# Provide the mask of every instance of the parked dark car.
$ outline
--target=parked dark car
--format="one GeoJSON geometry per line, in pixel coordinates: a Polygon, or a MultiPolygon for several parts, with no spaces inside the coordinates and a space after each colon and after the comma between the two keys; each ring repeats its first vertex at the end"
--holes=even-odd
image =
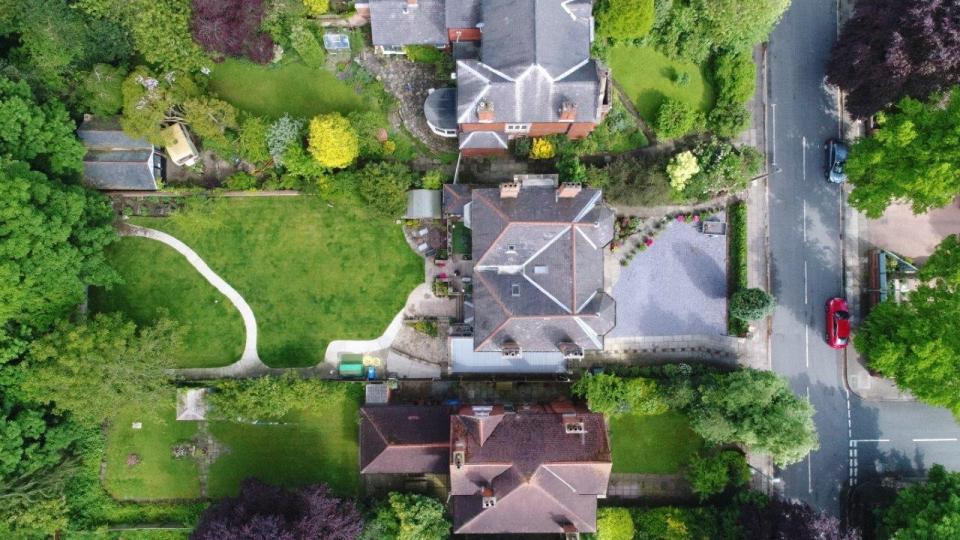
{"type": "Polygon", "coordinates": [[[850,322],[850,317],[846,300],[842,298],[832,298],[826,302],[826,340],[828,345],[835,349],[844,349],[849,343],[851,327],[850,322]]]}
{"type": "Polygon", "coordinates": [[[848,156],[849,150],[848,146],[843,142],[835,139],[830,139],[825,143],[826,157],[825,177],[832,183],[842,183],[846,181],[847,177],[844,168],[848,156]]]}

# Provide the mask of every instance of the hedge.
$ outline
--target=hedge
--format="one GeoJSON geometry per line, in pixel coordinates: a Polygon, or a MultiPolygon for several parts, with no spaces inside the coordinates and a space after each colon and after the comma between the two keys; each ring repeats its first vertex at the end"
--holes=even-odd
{"type": "MultiPolygon", "coordinates": [[[[747,210],[745,202],[740,201],[732,204],[728,207],[728,245],[729,263],[728,286],[728,303],[734,292],[747,287],[747,210]]],[[[728,332],[732,335],[740,336],[746,334],[748,330],[748,323],[732,316],[728,312],[728,332]]]]}

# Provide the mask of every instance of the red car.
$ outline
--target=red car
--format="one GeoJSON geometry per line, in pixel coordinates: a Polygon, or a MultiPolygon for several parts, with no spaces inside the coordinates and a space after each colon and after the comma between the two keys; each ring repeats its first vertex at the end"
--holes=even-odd
{"type": "Polygon", "coordinates": [[[846,300],[842,298],[832,298],[826,302],[826,340],[828,345],[835,349],[843,349],[848,345],[850,336],[850,317],[846,300]]]}

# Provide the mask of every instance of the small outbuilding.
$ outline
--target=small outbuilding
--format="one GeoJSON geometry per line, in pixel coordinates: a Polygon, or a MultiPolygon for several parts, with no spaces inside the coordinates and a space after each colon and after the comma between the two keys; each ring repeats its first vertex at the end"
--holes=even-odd
{"type": "Polygon", "coordinates": [[[84,158],[84,182],[99,190],[154,191],[158,189],[158,183],[164,179],[164,161],[162,156],[156,152],[154,146],[145,140],[133,138],[124,133],[117,118],[103,119],[87,115],[76,133],[86,148],[86,154],[84,158]]]}
{"type": "Polygon", "coordinates": [[[323,35],[323,43],[326,50],[330,52],[348,52],[350,49],[350,41],[348,35],[340,33],[327,33],[323,35]]]}
{"type": "Polygon", "coordinates": [[[201,421],[206,419],[207,405],[205,400],[206,388],[185,388],[177,390],[177,414],[176,419],[179,421],[201,421]]]}
{"type": "Polygon", "coordinates": [[[182,124],[176,123],[167,127],[162,130],[162,135],[166,143],[165,149],[171,161],[178,166],[191,166],[195,164],[199,156],[198,150],[185,129],[182,124]]]}
{"type": "Polygon", "coordinates": [[[440,190],[415,189],[407,192],[407,209],[404,219],[440,219],[442,215],[442,195],[440,190]]]}

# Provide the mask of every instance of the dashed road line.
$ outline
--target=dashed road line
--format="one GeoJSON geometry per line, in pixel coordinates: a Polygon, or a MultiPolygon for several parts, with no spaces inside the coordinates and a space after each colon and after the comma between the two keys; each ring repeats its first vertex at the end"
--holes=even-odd
{"type": "Polygon", "coordinates": [[[914,442],[956,442],[959,440],[956,438],[916,438],[911,440],[914,442]]]}

